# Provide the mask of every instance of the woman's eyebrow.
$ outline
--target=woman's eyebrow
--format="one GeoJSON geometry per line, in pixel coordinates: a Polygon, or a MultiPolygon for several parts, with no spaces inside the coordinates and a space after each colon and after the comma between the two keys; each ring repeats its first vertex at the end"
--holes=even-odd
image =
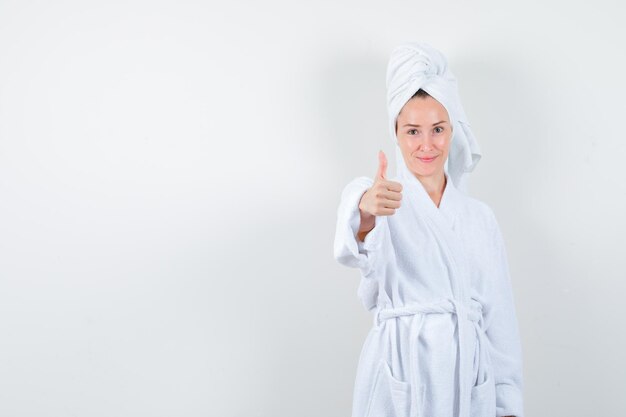
{"type": "MultiPolygon", "coordinates": [[[[421,127],[421,125],[413,124],[406,124],[402,127],[410,126],[415,127],[421,127]]],[[[447,122],[446,121],[442,121],[444,120],[437,122],[432,125],[433,126],[443,123],[447,122]]]]}

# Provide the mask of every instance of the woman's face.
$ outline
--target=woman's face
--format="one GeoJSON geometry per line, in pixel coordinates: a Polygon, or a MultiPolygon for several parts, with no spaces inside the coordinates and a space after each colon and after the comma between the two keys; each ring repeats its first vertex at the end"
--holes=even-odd
{"type": "Polygon", "coordinates": [[[409,100],[401,110],[397,118],[396,133],[406,166],[417,178],[443,175],[445,162],[447,158],[452,135],[452,129],[447,111],[443,105],[432,97],[415,97],[409,100]]]}

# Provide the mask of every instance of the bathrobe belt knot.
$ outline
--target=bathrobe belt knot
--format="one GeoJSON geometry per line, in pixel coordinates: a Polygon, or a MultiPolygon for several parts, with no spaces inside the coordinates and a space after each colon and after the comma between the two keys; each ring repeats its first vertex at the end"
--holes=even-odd
{"type": "Polygon", "coordinates": [[[457,320],[460,355],[460,361],[458,369],[459,375],[460,390],[458,399],[459,403],[458,412],[458,417],[469,417],[469,398],[465,388],[468,386],[470,369],[466,352],[464,345],[468,339],[465,334],[466,328],[462,320],[468,320],[472,322],[477,333],[480,347],[481,361],[486,350],[485,337],[480,325],[482,316],[482,305],[473,298],[470,308],[454,298],[447,298],[437,302],[425,303],[412,302],[400,307],[392,308],[378,308],[374,315],[374,325],[379,326],[383,320],[403,316],[412,316],[410,335],[410,380],[411,394],[410,417],[418,417],[422,408],[420,403],[421,399],[418,393],[421,386],[417,348],[419,335],[422,327],[425,314],[456,314],[457,320]]]}

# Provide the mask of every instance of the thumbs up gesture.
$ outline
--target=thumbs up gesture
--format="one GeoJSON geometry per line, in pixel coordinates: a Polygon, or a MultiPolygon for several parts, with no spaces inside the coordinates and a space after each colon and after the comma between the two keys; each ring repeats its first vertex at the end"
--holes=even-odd
{"type": "Polygon", "coordinates": [[[359,230],[358,237],[363,241],[366,234],[375,227],[375,216],[387,216],[395,214],[395,210],[400,207],[402,185],[398,182],[386,180],[387,161],[386,157],[382,149],[379,153],[379,166],[372,187],[364,193],[359,203],[359,208],[361,216],[361,224],[359,230]]]}

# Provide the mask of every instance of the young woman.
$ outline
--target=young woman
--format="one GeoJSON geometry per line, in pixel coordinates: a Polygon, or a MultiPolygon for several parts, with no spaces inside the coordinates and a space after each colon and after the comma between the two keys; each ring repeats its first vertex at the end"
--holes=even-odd
{"type": "Polygon", "coordinates": [[[442,53],[426,43],[406,43],[393,50],[387,72],[389,128],[395,144],[397,176],[387,178],[385,153],[379,152],[379,168],[374,179],[359,177],[350,182],[343,191],[339,208],[333,255],[343,265],[360,268],[361,274],[358,295],[365,308],[372,311],[374,324],[365,341],[360,356],[354,388],[352,417],[482,417],[523,416],[522,353],[504,241],[496,217],[488,205],[466,194],[466,177],[482,157],[460,102],[456,82],[442,53]]]}

